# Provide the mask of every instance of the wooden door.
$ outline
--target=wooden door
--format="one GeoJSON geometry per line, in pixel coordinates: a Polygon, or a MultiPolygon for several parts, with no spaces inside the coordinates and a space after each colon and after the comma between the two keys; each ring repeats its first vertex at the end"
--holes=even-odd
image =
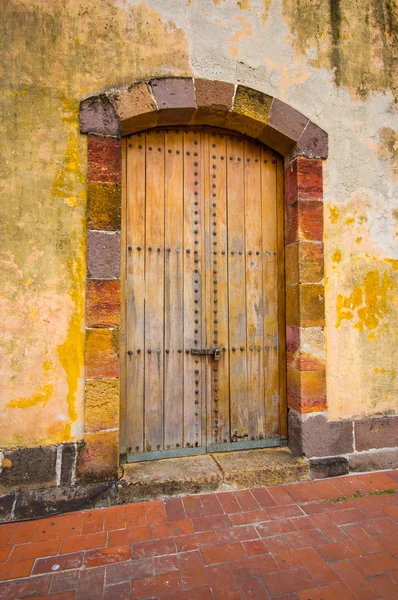
{"type": "Polygon", "coordinates": [[[286,432],[283,245],[283,159],[257,142],[233,134],[205,129],[159,129],[133,135],[126,140],[124,158],[125,164],[124,259],[126,342],[125,387],[122,405],[122,429],[121,450],[129,461],[200,453],[210,451],[279,445],[286,432]]]}

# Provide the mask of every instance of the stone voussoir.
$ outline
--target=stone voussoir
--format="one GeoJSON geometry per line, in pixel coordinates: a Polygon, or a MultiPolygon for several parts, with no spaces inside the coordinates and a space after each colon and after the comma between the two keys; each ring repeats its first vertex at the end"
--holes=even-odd
{"type": "Polygon", "coordinates": [[[116,137],[120,137],[120,121],[113,106],[105,93],[97,96],[91,97],[82,101],[80,105],[80,132],[84,134],[95,134],[116,137]]]}

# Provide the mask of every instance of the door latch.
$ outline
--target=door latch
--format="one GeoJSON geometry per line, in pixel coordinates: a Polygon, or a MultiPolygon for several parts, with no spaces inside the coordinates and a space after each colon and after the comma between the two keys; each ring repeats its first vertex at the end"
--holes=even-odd
{"type": "Polygon", "coordinates": [[[207,348],[209,349],[204,348],[200,349],[196,348],[192,348],[191,350],[191,354],[194,355],[212,355],[214,358],[214,360],[219,361],[221,358],[222,353],[221,349],[217,348],[207,348]]]}

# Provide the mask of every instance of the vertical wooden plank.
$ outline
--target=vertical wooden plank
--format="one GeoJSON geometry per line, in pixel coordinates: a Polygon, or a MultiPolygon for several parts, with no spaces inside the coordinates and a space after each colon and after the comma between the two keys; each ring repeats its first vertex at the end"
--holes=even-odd
{"type": "Polygon", "coordinates": [[[126,269],[126,345],[129,353],[126,358],[126,407],[125,411],[126,427],[126,452],[143,452],[144,410],[144,320],[145,308],[144,304],[145,292],[145,134],[139,134],[131,137],[127,144],[126,195],[126,242],[127,246],[126,269]]]}
{"type": "Polygon", "coordinates": [[[285,247],[284,238],[284,165],[283,158],[277,154],[277,194],[276,198],[278,223],[277,224],[278,235],[277,248],[278,265],[277,269],[278,305],[279,354],[279,397],[280,419],[280,433],[281,437],[287,439],[287,408],[286,385],[286,326],[285,303],[285,256],[284,249],[285,247]]]}
{"type": "Polygon", "coordinates": [[[184,155],[184,246],[181,250],[184,255],[183,261],[184,283],[184,401],[184,448],[200,447],[202,443],[202,425],[203,385],[202,378],[204,357],[191,355],[191,348],[201,348],[203,344],[202,333],[203,320],[202,305],[203,256],[204,252],[203,190],[202,192],[203,179],[201,175],[202,163],[200,148],[200,133],[192,131],[187,131],[183,133],[184,155]]]}
{"type": "Polygon", "coordinates": [[[276,196],[277,190],[277,180],[276,159],[273,152],[263,147],[261,153],[262,228],[263,283],[264,305],[264,344],[265,348],[264,363],[265,393],[266,425],[266,435],[269,440],[279,436],[279,383],[278,360],[278,285],[277,278],[278,252],[277,241],[278,225],[276,196]]]}
{"type": "Polygon", "coordinates": [[[181,131],[167,130],[165,134],[165,284],[165,300],[164,311],[165,335],[164,400],[164,446],[165,450],[179,448],[183,445],[183,360],[183,354],[181,350],[183,346],[183,251],[176,252],[176,248],[183,249],[183,148],[181,131]]]}
{"type": "Polygon", "coordinates": [[[163,387],[164,365],[164,235],[164,131],[147,131],[146,136],[146,227],[145,268],[145,451],[158,451],[163,449],[163,387]]]}
{"type": "MultiPolygon", "coordinates": [[[[211,238],[212,198],[212,189],[210,161],[212,156],[211,151],[211,133],[207,131],[202,133],[203,177],[204,211],[205,233],[204,241],[205,247],[205,261],[204,266],[205,270],[204,283],[204,303],[202,307],[205,324],[205,329],[204,346],[209,348],[212,334],[213,317],[211,313],[211,276],[216,267],[212,262],[217,258],[212,255],[211,246],[212,242],[211,238]]],[[[215,426],[214,419],[212,392],[213,385],[213,381],[217,376],[217,372],[212,371],[215,366],[212,358],[208,358],[204,361],[205,371],[205,395],[206,425],[206,444],[208,448],[213,440],[213,431],[215,426]]]]}
{"type": "Polygon", "coordinates": [[[125,308],[127,267],[126,262],[126,239],[127,229],[126,224],[127,180],[127,138],[122,138],[122,173],[121,196],[121,310],[120,333],[120,421],[120,453],[124,455],[127,451],[127,442],[126,435],[127,431],[126,418],[126,360],[127,356],[126,351],[126,312],[125,308]]]}
{"type": "Polygon", "coordinates": [[[247,441],[248,435],[247,371],[246,324],[245,262],[245,224],[244,220],[245,206],[244,164],[243,160],[238,161],[238,157],[244,157],[243,139],[228,136],[227,143],[227,190],[228,260],[229,343],[230,353],[230,403],[231,437],[233,441],[247,441]]]}
{"type": "Polygon", "coordinates": [[[245,140],[244,144],[245,182],[245,225],[246,247],[246,288],[248,363],[248,403],[249,425],[249,439],[252,441],[265,438],[264,375],[263,360],[264,356],[263,343],[263,316],[264,310],[263,301],[261,224],[262,220],[261,191],[261,171],[260,166],[261,152],[259,146],[250,141],[245,140]]]}
{"type": "Polygon", "coordinates": [[[207,359],[212,361],[212,427],[214,443],[230,443],[229,370],[229,325],[228,302],[228,252],[227,229],[226,180],[226,135],[213,132],[210,136],[209,150],[210,154],[209,162],[210,202],[210,233],[209,237],[212,267],[208,275],[208,292],[210,335],[207,341],[208,347],[222,349],[221,360],[207,359]]]}

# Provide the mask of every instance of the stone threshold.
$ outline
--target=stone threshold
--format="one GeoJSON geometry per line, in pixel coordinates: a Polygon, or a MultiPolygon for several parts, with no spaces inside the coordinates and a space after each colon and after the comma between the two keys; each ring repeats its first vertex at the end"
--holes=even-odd
{"type": "Polygon", "coordinates": [[[287,447],[280,447],[226,452],[134,463],[124,465],[124,476],[118,485],[119,502],[124,503],[172,496],[214,491],[233,490],[262,486],[271,486],[283,483],[309,480],[310,475],[308,462],[300,457],[295,457],[287,447]]]}

